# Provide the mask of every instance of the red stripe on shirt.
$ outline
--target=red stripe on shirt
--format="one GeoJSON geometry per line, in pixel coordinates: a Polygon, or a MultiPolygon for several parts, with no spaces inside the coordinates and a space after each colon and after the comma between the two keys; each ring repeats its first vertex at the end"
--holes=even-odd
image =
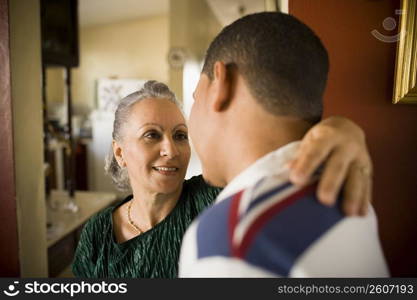
{"type": "Polygon", "coordinates": [[[233,243],[233,238],[235,230],[236,227],[239,219],[239,217],[238,213],[240,200],[243,193],[243,190],[233,196],[232,202],[231,205],[229,212],[229,242],[232,256],[235,256],[235,253],[238,247],[233,243]]]}
{"type": "Polygon", "coordinates": [[[256,235],[269,220],[278,214],[296,201],[301,199],[305,195],[315,191],[317,188],[317,183],[315,183],[305,187],[284,199],[278,202],[266,210],[256,218],[247,231],[244,236],[241,243],[233,253],[236,257],[243,258],[248,250],[256,235]]]}

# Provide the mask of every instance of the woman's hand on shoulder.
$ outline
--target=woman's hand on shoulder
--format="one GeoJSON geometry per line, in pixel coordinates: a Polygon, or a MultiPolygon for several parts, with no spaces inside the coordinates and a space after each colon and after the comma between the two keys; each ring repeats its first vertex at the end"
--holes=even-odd
{"type": "Polygon", "coordinates": [[[305,184],[315,171],[322,165],[324,166],[323,172],[320,179],[317,195],[320,202],[326,205],[333,205],[343,185],[343,210],[348,215],[366,215],[368,206],[371,201],[372,185],[372,164],[365,140],[365,135],[362,129],[356,124],[347,118],[337,116],[327,118],[310,129],[303,139],[300,146],[297,157],[290,165],[290,180],[295,184],[300,185],[305,184]]]}

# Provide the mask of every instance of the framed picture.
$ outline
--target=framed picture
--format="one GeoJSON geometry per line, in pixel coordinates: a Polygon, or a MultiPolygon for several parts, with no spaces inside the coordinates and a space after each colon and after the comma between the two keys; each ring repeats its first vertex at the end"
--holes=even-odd
{"type": "Polygon", "coordinates": [[[139,79],[120,79],[102,78],[97,80],[97,108],[101,111],[106,111],[114,113],[117,107],[120,100],[131,93],[136,91],[140,89],[144,84],[147,80],[139,79]]]}
{"type": "Polygon", "coordinates": [[[411,0],[403,0],[402,3],[399,28],[399,33],[400,39],[397,45],[396,68],[395,68],[393,104],[402,103],[410,103],[417,104],[417,83],[416,85],[417,77],[417,1],[411,0]]]}

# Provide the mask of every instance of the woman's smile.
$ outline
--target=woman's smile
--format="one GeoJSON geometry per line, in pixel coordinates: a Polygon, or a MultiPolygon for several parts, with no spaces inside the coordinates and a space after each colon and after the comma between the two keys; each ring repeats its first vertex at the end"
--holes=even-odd
{"type": "Polygon", "coordinates": [[[161,174],[167,176],[177,176],[179,173],[179,168],[174,166],[153,166],[152,169],[161,174]]]}

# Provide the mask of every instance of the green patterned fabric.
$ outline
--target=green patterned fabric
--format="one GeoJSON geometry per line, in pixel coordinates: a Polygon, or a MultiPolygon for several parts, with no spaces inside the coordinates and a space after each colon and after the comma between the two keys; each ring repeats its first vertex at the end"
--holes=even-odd
{"type": "Polygon", "coordinates": [[[132,198],[131,195],[116,205],[105,209],[94,216],[87,222],[83,229],[75,255],[72,270],[76,277],[98,278],[176,278],[178,273],[178,262],[181,243],[182,238],[187,228],[200,212],[213,203],[220,190],[206,184],[201,176],[197,176],[185,181],[180,199],[170,214],[162,221],[150,230],[134,238],[120,244],[116,242],[113,232],[112,223],[112,212],[118,207],[132,198]]]}

